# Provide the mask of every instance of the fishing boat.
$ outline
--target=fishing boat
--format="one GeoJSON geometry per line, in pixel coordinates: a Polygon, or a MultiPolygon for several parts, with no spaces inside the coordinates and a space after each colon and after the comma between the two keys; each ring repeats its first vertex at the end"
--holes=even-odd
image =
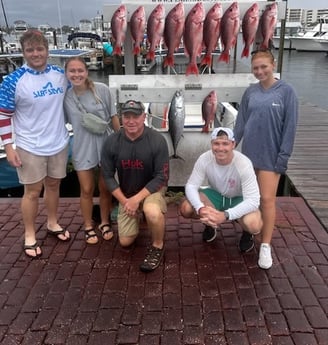
{"type": "Polygon", "coordinates": [[[49,49],[60,49],[65,48],[64,38],[62,34],[58,34],[55,30],[53,31],[46,31],[44,32],[44,36],[47,38],[49,46],[49,49]]]}
{"type": "MultiPolygon", "coordinates": [[[[295,49],[292,44],[291,37],[294,37],[301,34],[303,31],[303,27],[301,23],[299,22],[286,22],[285,24],[285,28],[284,43],[283,48],[288,50],[295,49]]],[[[280,42],[282,33],[281,32],[282,28],[281,26],[281,22],[278,22],[274,32],[273,40],[273,44],[275,49],[279,49],[280,47],[280,42]]]]}
{"type": "Polygon", "coordinates": [[[23,54],[21,53],[9,53],[7,54],[0,54],[0,82],[2,82],[2,79],[7,75],[16,69],[23,65],[24,61],[23,54]]]}
{"type": "Polygon", "coordinates": [[[14,23],[14,33],[17,34],[22,34],[28,30],[28,27],[27,23],[23,20],[16,20],[14,23]]]}
{"type": "Polygon", "coordinates": [[[319,41],[328,38],[328,15],[323,17],[319,18],[319,23],[313,28],[304,32],[304,34],[296,36],[290,38],[292,46],[298,51],[316,51],[320,52],[324,50],[322,46],[319,41]]]}
{"type": "Polygon", "coordinates": [[[328,55],[328,37],[324,38],[323,38],[319,40],[318,41],[321,46],[324,52],[325,51],[328,55]]]}
{"type": "Polygon", "coordinates": [[[102,38],[97,34],[90,32],[77,32],[69,35],[68,38],[68,44],[71,48],[83,50],[87,51],[84,57],[89,70],[102,70],[103,68],[104,53],[102,43],[102,38]]]}
{"type": "Polygon", "coordinates": [[[104,53],[102,41],[103,41],[102,37],[98,34],[92,29],[92,22],[87,19],[82,19],[79,23],[79,31],[71,33],[68,37],[68,46],[74,49],[88,50],[88,53],[84,57],[89,70],[102,70],[104,66],[104,53]]]}

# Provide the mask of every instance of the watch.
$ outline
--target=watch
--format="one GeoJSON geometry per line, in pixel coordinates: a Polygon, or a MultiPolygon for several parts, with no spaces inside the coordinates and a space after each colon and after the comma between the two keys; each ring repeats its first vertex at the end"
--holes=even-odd
{"type": "Polygon", "coordinates": [[[224,215],[226,220],[229,220],[230,215],[229,214],[227,211],[224,211],[224,215]]]}

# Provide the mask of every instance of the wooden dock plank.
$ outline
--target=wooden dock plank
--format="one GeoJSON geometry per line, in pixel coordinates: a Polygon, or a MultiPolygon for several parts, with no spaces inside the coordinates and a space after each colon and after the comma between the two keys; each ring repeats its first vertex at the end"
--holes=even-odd
{"type": "Polygon", "coordinates": [[[300,106],[299,120],[293,153],[289,162],[287,176],[291,184],[298,194],[303,198],[324,227],[328,230],[328,111],[308,103],[301,103],[300,106]]]}

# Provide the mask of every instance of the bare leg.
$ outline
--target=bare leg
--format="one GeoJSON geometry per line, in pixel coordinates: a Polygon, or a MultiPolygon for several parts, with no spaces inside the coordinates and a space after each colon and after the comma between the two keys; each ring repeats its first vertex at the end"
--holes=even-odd
{"type": "Polygon", "coordinates": [[[100,169],[99,174],[99,179],[98,183],[99,193],[100,213],[101,217],[101,223],[99,228],[102,228],[103,234],[103,238],[106,240],[110,240],[113,236],[113,232],[107,230],[110,230],[109,219],[110,214],[112,207],[112,197],[106,186],[103,176],[100,169]]]}
{"type": "Polygon", "coordinates": [[[261,198],[260,203],[260,207],[262,215],[263,224],[262,233],[262,243],[271,243],[274,227],[276,215],[276,195],[280,178],[280,174],[273,172],[269,171],[257,170],[256,173],[259,186],[261,198]]]}
{"type": "MultiPolygon", "coordinates": [[[[189,201],[186,198],[185,201],[184,199],[180,205],[180,206],[179,210],[182,216],[186,218],[199,218],[198,214],[196,212],[189,201]]],[[[201,192],[199,193],[201,201],[205,204],[203,205],[214,207],[214,206],[204,193],[201,192]]]]}
{"type": "MultiPolygon", "coordinates": [[[[21,202],[21,206],[23,221],[25,229],[25,245],[33,245],[36,241],[36,235],[35,222],[38,210],[38,206],[39,198],[43,185],[43,181],[34,184],[24,185],[24,194],[21,202]]],[[[41,249],[37,247],[36,253],[34,249],[26,250],[26,253],[31,256],[37,255],[41,255],[41,249]]]]}
{"type": "MultiPolygon", "coordinates": [[[[47,210],[47,227],[52,231],[58,231],[63,229],[58,223],[57,215],[59,200],[59,188],[61,180],[57,179],[47,176],[44,181],[44,198],[47,210]]],[[[59,234],[58,237],[63,240],[69,239],[69,233],[67,230],[64,234],[59,234]]]]}
{"type": "MultiPolygon", "coordinates": [[[[94,171],[92,170],[77,171],[80,187],[80,203],[81,211],[84,222],[84,226],[85,230],[90,230],[94,228],[92,217],[93,201],[93,197],[95,185],[94,178],[94,171]]],[[[94,244],[98,242],[98,237],[92,235],[87,241],[90,244],[94,244]]]]}
{"type": "Polygon", "coordinates": [[[147,223],[148,227],[151,231],[152,235],[153,246],[157,248],[163,248],[164,243],[165,221],[165,216],[162,212],[158,205],[150,203],[148,203],[144,205],[143,209],[147,223]]]}

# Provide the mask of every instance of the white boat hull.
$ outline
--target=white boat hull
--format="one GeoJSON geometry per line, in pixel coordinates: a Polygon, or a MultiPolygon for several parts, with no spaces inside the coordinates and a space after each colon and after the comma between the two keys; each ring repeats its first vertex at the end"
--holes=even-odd
{"type": "Polygon", "coordinates": [[[297,51],[305,51],[322,52],[326,50],[323,47],[319,42],[320,38],[300,37],[293,37],[292,39],[291,37],[292,45],[297,51]]]}
{"type": "MultiPolygon", "coordinates": [[[[296,49],[292,46],[292,42],[290,38],[290,37],[286,37],[285,36],[284,41],[283,49],[288,50],[296,49]]],[[[279,49],[280,47],[280,37],[275,37],[274,35],[273,40],[273,44],[275,49],[279,49]]]]}
{"type": "Polygon", "coordinates": [[[319,43],[324,51],[328,53],[328,39],[321,39],[320,38],[319,43]]]}

